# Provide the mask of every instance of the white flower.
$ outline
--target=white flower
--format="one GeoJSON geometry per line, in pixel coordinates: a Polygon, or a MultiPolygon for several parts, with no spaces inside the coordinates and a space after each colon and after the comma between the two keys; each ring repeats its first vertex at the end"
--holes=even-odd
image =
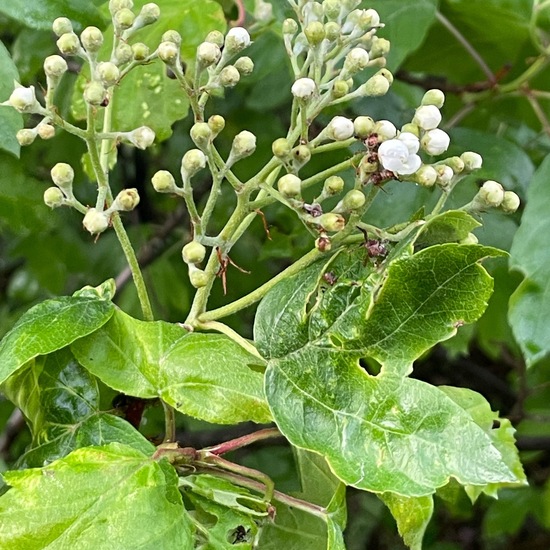
{"type": "Polygon", "coordinates": [[[387,120],[380,120],[375,124],[374,131],[378,136],[379,141],[385,141],[389,139],[393,139],[397,134],[397,130],[394,124],[387,120]]]}
{"type": "Polygon", "coordinates": [[[312,79],[308,78],[301,78],[296,80],[292,86],[291,91],[294,96],[300,99],[308,99],[312,97],[316,90],[316,84],[312,79]]]}
{"type": "Polygon", "coordinates": [[[369,55],[367,51],[361,48],[353,48],[347,55],[344,63],[344,67],[350,74],[354,74],[366,68],[368,64],[369,60],[369,55]]]}
{"type": "Polygon", "coordinates": [[[230,29],[226,36],[225,43],[225,47],[233,54],[238,52],[249,46],[251,42],[250,36],[247,30],[241,27],[235,27],[230,29]]]}
{"type": "Polygon", "coordinates": [[[478,153],[472,152],[464,152],[460,157],[464,163],[464,168],[468,171],[472,171],[481,168],[482,164],[482,157],[478,153]]]}
{"type": "Polygon", "coordinates": [[[488,207],[496,207],[500,206],[503,201],[505,197],[505,193],[504,189],[501,184],[497,182],[492,180],[487,180],[483,185],[478,192],[479,201],[484,205],[488,207]]]}
{"type": "Polygon", "coordinates": [[[24,87],[15,82],[16,87],[6,102],[2,103],[2,105],[8,105],[14,108],[21,113],[36,113],[41,108],[36,98],[34,86],[24,87]]]}
{"type": "Polygon", "coordinates": [[[417,137],[412,134],[406,133],[407,134],[403,140],[399,139],[392,139],[385,141],[379,146],[378,153],[379,160],[384,168],[400,175],[410,175],[417,171],[421,165],[421,159],[416,153],[418,150],[418,143],[414,144],[414,142],[409,136],[417,137]]]}
{"type": "Polygon", "coordinates": [[[140,149],[145,149],[150,146],[154,142],[155,138],[155,132],[150,128],[146,126],[142,126],[128,133],[126,137],[134,146],[140,149]]]}
{"type": "Polygon", "coordinates": [[[342,141],[348,139],[354,135],[354,125],[351,120],[341,116],[335,116],[330,122],[327,127],[327,135],[331,138],[337,141],[342,141]]]}
{"type": "Polygon", "coordinates": [[[414,134],[410,132],[401,132],[398,138],[401,141],[406,145],[408,150],[410,154],[414,154],[418,152],[420,145],[419,138],[414,134]]]}
{"type": "Polygon", "coordinates": [[[439,129],[434,129],[426,132],[422,138],[421,141],[422,148],[430,155],[440,155],[448,149],[450,142],[450,138],[447,133],[439,129]]]}
{"type": "Polygon", "coordinates": [[[377,11],[373,9],[366,9],[368,10],[364,10],[364,17],[366,18],[370,18],[370,26],[372,27],[376,27],[380,26],[380,17],[377,11]]]}
{"type": "Polygon", "coordinates": [[[425,105],[416,109],[415,115],[413,118],[412,123],[417,125],[421,128],[425,130],[431,130],[437,128],[441,121],[441,114],[438,108],[434,105],[425,105]]]}

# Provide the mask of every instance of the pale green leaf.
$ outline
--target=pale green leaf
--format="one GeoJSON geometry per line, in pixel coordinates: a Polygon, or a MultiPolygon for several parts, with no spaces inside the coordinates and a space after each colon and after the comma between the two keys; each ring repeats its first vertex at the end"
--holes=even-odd
{"type": "MultiPolygon", "coordinates": [[[[23,116],[10,106],[0,106],[0,148],[18,157],[20,152],[20,146],[16,138],[16,132],[23,127],[23,116]]],[[[10,54],[4,45],[0,40],[0,102],[7,100],[14,88],[14,81],[19,81],[19,75],[16,67],[12,60],[10,54]]]]}
{"type": "Polygon", "coordinates": [[[112,443],[105,446],[79,449],[43,468],[6,472],[3,476],[10,488],[0,499],[0,522],[3,526],[0,546],[1,550],[65,550],[69,548],[76,550],[111,550],[115,548],[139,548],[145,550],[171,550],[175,548],[192,549],[192,528],[178,491],[178,478],[173,468],[166,461],[156,462],[139,451],[121,444],[112,443]]]}
{"type": "Polygon", "coordinates": [[[225,336],[216,334],[189,333],[180,326],[163,322],[147,322],[137,320],[117,310],[109,323],[101,330],[76,342],[72,349],[79,362],[91,372],[109,386],[128,395],[145,398],[161,398],[181,412],[214,423],[235,423],[250,420],[260,423],[271,421],[263,390],[263,373],[250,367],[262,362],[225,336]]]}
{"type": "Polygon", "coordinates": [[[70,344],[79,338],[91,333],[107,322],[113,313],[114,307],[111,302],[96,299],[75,297],[62,297],[45,301],[33,307],[23,315],[12,329],[4,338],[0,344],[0,383],[4,381],[12,374],[32,359],[40,355],[49,354],[70,344]]]}

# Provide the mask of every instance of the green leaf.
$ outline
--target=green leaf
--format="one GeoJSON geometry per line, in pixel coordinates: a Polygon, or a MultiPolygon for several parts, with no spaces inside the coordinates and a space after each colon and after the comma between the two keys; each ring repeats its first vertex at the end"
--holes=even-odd
{"type": "Polygon", "coordinates": [[[61,16],[67,17],[78,23],[81,27],[89,25],[103,26],[103,21],[98,10],[94,3],[87,0],[34,0],[31,2],[24,0],[15,0],[8,2],[3,2],[0,6],[0,12],[16,20],[25,26],[41,30],[50,30],[53,20],[61,16]]]}
{"type": "Polygon", "coordinates": [[[246,351],[226,336],[215,334],[189,333],[180,326],[163,322],[146,322],[137,320],[117,310],[108,324],[88,337],[75,342],[72,349],[79,362],[91,372],[109,386],[128,395],[145,398],[161,398],[181,412],[214,423],[235,423],[250,420],[260,423],[270,421],[270,416],[263,392],[263,373],[252,369],[249,365],[258,365],[260,360],[246,351]]]}
{"type": "Polygon", "coordinates": [[[413,550],[422,550],[422,540],[427,526],[433,514],[433,496],[427,496],[416,498],[403,497],[392,493],[384,493],[378,497],[386,504],[397,523],[398,531],[406,545],[413,550]]]}
{"type": "Polygon", "coordinates": [[[64,550],[71,548],[106,550],[118,547],[156,550],[180,548],[192,548],[192,528],[177,488],[178,478],[173,468],[166,461],[156,462],[139,451],[124,445],[114,443],[104,446],[79,449],[43,468],[3,473],[6,483],[12,487],[0,499],[0,522],[3,526],[0,548],[8,550],[64,550]]]}
{"type": "MultiPolygon", "coordinates": [[[[4,150],[18,157],[20,152],[20,146],[16,138],[16,132],[23,127],[23,116],[10,106],[0,106],[0,150],[4,150]]],[[[11,94],[14,88],[14,81],[19,81],[19,76],[17,68],[13,62],[9,53],[4,45],[0,40],[0,102],[7,100],[11,94]]]]}
{"type": "Polygon", "coordinates": [[[467,237],[469,233],[482,225],[470,215],[463,211],[451,210],[443,213],[427,221],[422,227],[414,241],[415,249],[420,249],[437,244],[457,242],[467,237]]]}
{"type": "Polygon", "coordinates": [[[20,408],[28,422],[32,435],[32,446],[18,461],[18,467],[35,467],[43,465],[65,456],[76,448],[119,442],[129,445],[145,453],[150,453],[155,449],[139,432],[123,419],[101,411],[99,401],[100,397],[96,379],[75,361],[69,350],[66,348],[48,355],[35,358],[8,379],[3,386],[3,391],[12,402],[20,408]]]}
{"type": "Polygon", "coordinates": [[[0,343],[0,383],[5,381],[11,375],[33,358],[54,352],[70,344],[79,338],[92,333],[108,321],[114,311],[114,305],[110,302],[96,299],[75,297],[63,297],[45,301],[35,306],[26,312],[0,343]]]}
{"type": "Polygon", "coordinates": [[[527,366],[531,367],[550,353],[550,251],[548,247],[541,244],[550,230],[550,220],[548,214],[550,207],[550,193],[548,189],[548,180],[550,176],[550,158],[547,158],[536,172],[528,191],[528,202],[523,214],[522,222],[513,240],[510,263],[512,268],[521,272],[525,278],[513,294],[510,301],[509,320],[515,337],[522,350],[527,366]]]}

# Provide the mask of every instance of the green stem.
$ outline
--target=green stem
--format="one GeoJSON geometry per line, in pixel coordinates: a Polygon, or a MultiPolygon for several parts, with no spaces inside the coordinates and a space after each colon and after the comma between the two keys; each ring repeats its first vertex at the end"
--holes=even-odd
{"type": "Polygon", "coordinates": [[[176,438],[176,429],[175,412],[174,408],[169,405],[161,400],[163,406],[165,419],[165,435],[163,443],[168,443],[175,442],[176,438]]]}
{"type": "Polygon", "coordinates": [[[248,352],[259,359],[264,363],[264,359],[253,344],[241,336],[235,331],[225,324],[215,321],[209,321],[205,322],[200,322],[196,324],[196,328],[202,330],[214,330],[226,335],[248,352]]]}
{"type": "Polygon", "coordinates": [[[282,437],[282,435],[278,428],[266,428],[223,443],[202,449],[203,451],[207,451],[212,454],[221,455],[234,451],[259,441],[262,441],[269,438],[282,437]]]}

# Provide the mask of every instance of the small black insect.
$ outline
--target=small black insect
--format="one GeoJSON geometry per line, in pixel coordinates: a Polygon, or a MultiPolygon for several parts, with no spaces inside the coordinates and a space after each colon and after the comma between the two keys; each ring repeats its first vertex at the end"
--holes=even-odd
{"type": "Polygon", "coordinates": [[[383,240],[379,239],[372,239],[368,237],[367,231],[359,227],[358,229],[364,234],[365,239],[362,245],[366,250],[369,258],[377,260],[381,259],[382,260],[388,255],[389,251],[387,247],[387,242],[383,240]]]}

